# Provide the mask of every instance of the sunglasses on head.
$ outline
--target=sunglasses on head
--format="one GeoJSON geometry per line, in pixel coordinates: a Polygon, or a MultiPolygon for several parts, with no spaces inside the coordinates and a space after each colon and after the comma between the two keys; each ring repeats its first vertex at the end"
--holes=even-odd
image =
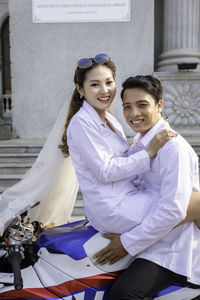
{"type": "Polygon", "coordinates": [[[84,58],[80,59],[77,63],[78,67],[84,69],[89,67],[92,66],[92,63],[95,62],[99,64],[103,64],[109,61],[110,59],[108,55],[102,53],[97,55],[93,58],[84,58]]]}

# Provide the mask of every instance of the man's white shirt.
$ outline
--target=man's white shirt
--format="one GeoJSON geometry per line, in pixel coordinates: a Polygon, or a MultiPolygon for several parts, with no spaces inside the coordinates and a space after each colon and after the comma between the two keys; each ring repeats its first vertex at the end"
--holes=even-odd
{"type": "MultiPolygon", "coordinates": [[[[150,189],[155,191],[155,203],[154,210],[144,219],[142,223],[128,232],[121,235],[121,240],[124,246],[131,255],[135,256],[145,258],[177,273],[187,276],[189,281],[193,283],[200,284],[200,230],[193,221],[173,228],[184,219],[192,191],[199,191],[199,176],[198,157],[192,148],[183,137],[179,136],[168,142],[159,150],[156,157],[151,160],[151,169],[143,174],[143,184],[146,191],[150,189]]],[[[134,144],[140,144],[140,149],[145,149],[149,144],[154,135],[164,129],[171,128],[167,122],[162,119],[142,138],[139,133],[136,137],[130,153],[135,151],[134,144]]]]}

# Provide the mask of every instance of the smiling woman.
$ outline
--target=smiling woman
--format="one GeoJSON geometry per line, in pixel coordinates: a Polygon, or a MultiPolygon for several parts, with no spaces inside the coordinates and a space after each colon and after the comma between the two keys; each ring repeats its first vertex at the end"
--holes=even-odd
{"type": "MultiPolygon", "coordinates": [[[[145,191],[137,191],[137,187],[133,184],[133,180],[140,174],[148,170],[150,166],[150,158],[155,157],[159,148],[163,146],[165,142],[176,135],[170,131],[164,131],[165,134],[159,133],[148,147],[137,153],[134,153],[128,156],[129,146],[121,126],[114,117],[108,110],[114,98],[116,90],[115,77],[115,66],[107,54],[101,54],[91,58],[84,58],[78,61],[78,66],[75,72],[74,81],[76,87],[71,102],[64,132],[62,150],[66,155],[69,150],[83,196],[85,213],[91,224],[98,230],[102,232],[108,232],[121,233],[139,224],[149,210],[153,208],[153,197],[149,196],[145,191]],[[140,207],[134,199],[138,196],[138,192],[140,195],[140,207]]],[[[151,99],[147,99],[142,101],[149,104],[151,99]]]]}
{"type": "Polygon", "coordinates": [[[83,87],[79,87],[78,83],[76,83],[76,87],[80,95],[83,96],[92,107],[96,110],[103,122],[106,122],[105,114],[106,108],[107,110],[110,106],[114,98],[116,91],[116,86],[112,73],[110,69],[103,65],[101,65],[97,68],[95,68],[90,71],[87,75],[83,87]]]}

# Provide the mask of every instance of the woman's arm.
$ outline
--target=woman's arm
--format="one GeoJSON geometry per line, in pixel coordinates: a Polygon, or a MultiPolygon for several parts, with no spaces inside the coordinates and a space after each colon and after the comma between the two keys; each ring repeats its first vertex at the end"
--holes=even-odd
{"type": "Polygon", "coordinates": [[[103,183],[107,183],[125,179],[132,179],[136,175],[146,172],[150,169],[150,158],[156,156],[158,150],[168,141],[176,135],[169,130],[165,130],[156,135],[152,140],[148,148],[126,156],[116,157],[111,146],[112,140],[108,140],[101,133],[96,123],[89,119],[86,120],[82,118],[75,118],[70,123],[68,130],[68,144],[70,153],[73,160],[73,149],[80,154],[80,158],[91,171],[95,177],[103,183]]]}

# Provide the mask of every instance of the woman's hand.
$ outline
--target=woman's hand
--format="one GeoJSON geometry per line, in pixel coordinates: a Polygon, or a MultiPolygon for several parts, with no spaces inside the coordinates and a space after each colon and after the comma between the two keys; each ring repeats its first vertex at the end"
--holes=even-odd
{"type": "Polygon", "coordinates": [[[150,143],[150,144],[146,149],[146,150],[150,157],[151,158],[155,157],[157,155],[157,151],[168,141],[177,136],[178,134],[170,130],[163,130],[154,136],[150,143]]]}

